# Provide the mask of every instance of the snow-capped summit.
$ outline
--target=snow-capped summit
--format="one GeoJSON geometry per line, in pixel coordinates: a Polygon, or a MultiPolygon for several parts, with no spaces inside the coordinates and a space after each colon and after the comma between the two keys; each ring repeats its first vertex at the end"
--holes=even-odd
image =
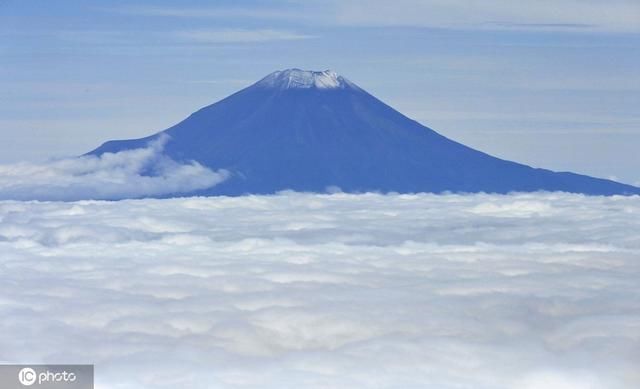
{"type": "Polygon", "coordinates": [[[306,89],[310,88],[327,89],[341,89],[355,86],[355,85],[332,70],[316,71],[311,71],[294,68],[273,72],[255,84],[256,86],[261,87],[281,89],[306,89]]]}

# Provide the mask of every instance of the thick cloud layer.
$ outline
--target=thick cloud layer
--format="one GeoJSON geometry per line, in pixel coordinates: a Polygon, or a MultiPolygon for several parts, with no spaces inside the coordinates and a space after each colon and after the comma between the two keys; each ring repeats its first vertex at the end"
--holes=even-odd
{"type": "Polygon", "coordinates": [[[492,388],[552,389],[557,388],[640,388],[640,197],[587,197],[561,194],[491,195],[323,195],[285,194],[279,196],[59,203],[0,201],[0,360],[14,362],[95,363],[98,388],[168,388],[262,387],[492,388]]]}
{"type": "Polygon", "coordinates": [[[116,153],[106,153],[100,156],[85,156],[54,161],[45,164],[21,163],[0,166],[0,199],[25,200],[57,200],[68,201],[86,199],[107,199],[112,200],[182,193],[209,188],[223,181],[228,176],[226,171],[215,172],[195,162],[181,164],[163,155],[162,151],[168,137],[162,137],[150,143],[146,148],[129,150],[116,153]]]}

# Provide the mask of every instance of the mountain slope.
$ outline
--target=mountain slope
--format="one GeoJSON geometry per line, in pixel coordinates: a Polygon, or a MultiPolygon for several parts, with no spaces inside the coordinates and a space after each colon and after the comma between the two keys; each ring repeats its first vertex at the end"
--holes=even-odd
{"type": "Polygon", "coordinates": [[[146,138],[107,142],[90,153],[99,154],[146,146],[147,142],[165,133],[171,136],[164,150],[172,158],[180,161],[193,160],[212,168],[230,170],[232,177],[214,188],[193,194],[216,194],[272,193],[282,190],[325,192],[328,187],[336,186],[347,192],[379,191],[410,192],[462,192],[561,191],[601,195],[640,193],[640,188],[572,173],[558,173],[499,159],[457,143],[406,117],[380,101],[346,79],[330,71],[314,72],[292,69],[273,73],[253,85],[196,112],[183,121],[164,131],[146,138]]]}

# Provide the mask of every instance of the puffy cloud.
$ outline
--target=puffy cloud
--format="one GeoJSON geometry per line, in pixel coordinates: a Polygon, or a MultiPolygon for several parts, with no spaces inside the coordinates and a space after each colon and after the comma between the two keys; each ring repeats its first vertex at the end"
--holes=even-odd
{"type": "Polygon", "coordinates": [[[638,285],[640,249],[640,197],[590,197],[566,194],[472,195],[319,195],[289,193],[273,196],[127,200],[117,202],[85,201],[61,203],[2,201],[0,209],[0,360],[15,362],[95,362],[98,388],[336,387],[513,388],[627,388],[640,386],[640,289],[638,285]]]}
{"type": "Polygon", "coordinates": [[[226,179],[228,174],[225,170],[213,171],[196,162],[179,163],[162,154],[168,135],[150,142],[146,148],[135,149],[113,153],[105,153],[100,156],[90,155],[53,161],[45,164],[23,163],[0,165],[0,199],[27,200],[59,200],[68,201],[84,199],[107,199],[112,200],[183,193],[211,187],[226,179]]]}

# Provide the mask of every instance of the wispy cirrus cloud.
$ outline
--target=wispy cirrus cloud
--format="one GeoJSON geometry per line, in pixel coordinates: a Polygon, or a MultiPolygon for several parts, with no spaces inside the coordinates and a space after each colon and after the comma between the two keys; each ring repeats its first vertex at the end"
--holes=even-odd
{"type": "Polygon", "coordinates": [[[147,16],[185,18],[208,19],[231,18],[264,19],[281,20],[307,18],[312,15],[305,16],[305,10],[280,7],[262,8],[253,7],[251,8],[243,8],[235,6],[231,7],[181,7],[161,6],[139,5],[129,5],[120,7],[100,8],[106,11],[116,12],[125,14],[147,16]]]}
{"type": "Polygon", "coordinates": [[[507,0],[474,1],[458,0],[400,0],[392,2],[379,0],[332,0],[285,3],[277,4],[275,8],[205,7],[188,8],[149,6],[128,6],[109,9],[113,11],[148,16],[196,18],[278,19],[292,21],[311,21],[316,24],[371,26],[405,26],[462,29],[554,31],[571,31],[576,32],[593,31],[640,32],[640,3],[634,0],[617,0],[605,2],[573,0],[543,0],[532,2],[515,2],[507,0]]]}
{"type": "Polygon", "coordinates": [[[274,41],[284,41],[301,40],[315,38],[315,36],[286,30],[268,29],[194,29],[190,30],[177,31],[172,34],[174,38],[197,43],[254,43],[274,41]]]}
{"type": "Polygon", "coordinates": [[[127,46],[140,47],[211,43],[211,44],[234,43],[259,43],[275,41],[292,41],[316,38],[318,36],[290,30],[263,28],[223,28],[217,29],[201,28],[199,29],[176,29],[164,31],[106,31],[84,30],[68,30],[55,32],[54,36],[59,39],[76,43],[103,46],[127,46]]]}
{"type": "Polygon", "coordinates": [[[475,1],[459,0],[399,0],[394,2],[355,0],[335,1],[335,17],[339,23],[353,25],[400,26],[435,27],[461,29],[553,30],[560,31],[599,31],[636,32],[640,31],[640,3],[634,0],[616,0],[607,2],[572,0],[543,0],[532,2],[515,2],[508,0],[475,1]]]}

